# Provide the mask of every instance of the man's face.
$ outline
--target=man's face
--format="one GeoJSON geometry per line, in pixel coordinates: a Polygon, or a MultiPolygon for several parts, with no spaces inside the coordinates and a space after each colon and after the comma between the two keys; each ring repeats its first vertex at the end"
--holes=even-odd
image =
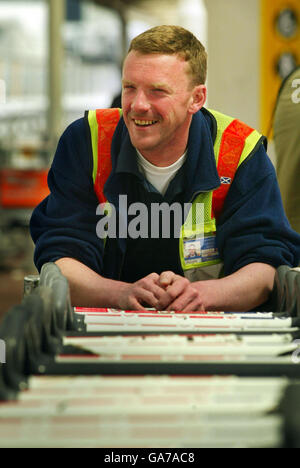
{"type": "MultiPolygon", "coordinates": [[[[190,77],[187,73],[188,64],[177,55],[162,55],[156,54],[144,55],[131,50],[124,63],[122,86],[122,104],[125,122],[129,132],[132,144],[147,158],[154,161],[166,154],[176,153],[182,145],[186,144],[192,115],[199,109],[195,107],[194,102],[203,91],[204,86],[192,87],[190,77]],[[202,89],[196,93],[196,88],[202,89]]],[[[186,150],[184,146],[182,153],[186,150]]]]}
{"type": "Polygon", "coordinates": [[[196,255],[196,249],[194,245],[191,245],[189,248],[189,255],[194,256],[196,255]]]}

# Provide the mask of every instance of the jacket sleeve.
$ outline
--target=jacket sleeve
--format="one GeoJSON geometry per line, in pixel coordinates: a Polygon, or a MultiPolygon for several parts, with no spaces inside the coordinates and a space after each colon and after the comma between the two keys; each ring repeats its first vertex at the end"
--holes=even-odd
{"type": "Polygon", "coordinates": [[[36,244],[34,258],[36,266],[39,271],[45,262],[54,262],[60,258],[67,257],[75,258],[101,275],[103,267],[103,241],[96,236],[96,226],[97,222],[96,211],[98,201],[93,187],[92,172],[92,157],[89,140],[89,132],[84,119],[80,119],[69,126],[60,139],[54,159],[48,175],[48,185],[51,193],[33,212],[30,223],[30,229],[33,240],[36,244]]]}
{"type": "Polygon", "coordinates": [[[300,236],[292,230],[284,212],[280,192],[277,181],[275,170],[262,145],[244,161],[237,172],[224,205],[224,210],[218,222],[217,241],[221,257],[224,262],[224,274],[228,275],[251,263],[258,262],[269,264],[276,268],[282,264],[297,266],[300,260],[300,236]]]}

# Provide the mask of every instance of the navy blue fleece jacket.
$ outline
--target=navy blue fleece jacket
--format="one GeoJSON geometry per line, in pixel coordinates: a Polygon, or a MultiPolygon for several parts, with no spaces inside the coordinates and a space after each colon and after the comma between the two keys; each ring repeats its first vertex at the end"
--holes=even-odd
{"type": "MultiPolygon", "coordinates": [[[[89,130],[86,120],[82,118],[71,124],[61,137],[52,166],[49,172],[48,182],[51,193],[33,212],[30,225],[32,237],[36,245],[35,254],[35,263],[39,270],[44,263],[66,257],[75,258],[103,276],[116,279],[126,279],[122,273],[122,266],[126,249],[126,242],[109,242],[104,251],[103,241],[97,237],[96,226],[100,218],[95,214],[99,203],[94,191],[92,177],[93,163],[90,140],[89,130]]],[[[282,264],[293,266],[299,265],[300,255],[300,236],[292,230],[284,213],[274,168],[266,153],[262,140],[252,153],[239,167],[226,199],[223,211],[217,222],[217,246],[224,264],[224,274],[229,275],[249,263],[261,262],[277,267],[282,264]]],[[[131,201],[144,201],[143,197],[148,193],[156,194],[157,200],[171,202],[175,200],[185,203],[190,201],[194,194],[217,188],[220,184],[215,162],[213,147],[216,131],[216,123],[214,117],[207,110],[203,109],[193,116],[189,135],[187,160],[170,184],[165,196],[160,195],[144,178],[138,169],[135,150],[131,144],[128,132],[122,118],[115,132],[112,147],[112,172],[105,186],[105,193],[109,201],[115,202],[118,195],[126,193],[131,201]]],[[[151,254],[146,259],[151,262],[151,254]]],[[[175,252],[170,251],[170,257],[175,252]]]]}

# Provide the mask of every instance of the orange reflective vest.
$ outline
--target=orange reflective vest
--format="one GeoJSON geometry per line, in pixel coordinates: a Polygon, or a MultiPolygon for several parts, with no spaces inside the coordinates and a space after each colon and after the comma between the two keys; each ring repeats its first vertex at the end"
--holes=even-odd
{"type": "MultiPolygon", "coordinates": [[[[192,281],[198,279],[198,270],[209,267],[213,267],[214,271],[212,275],[216,277],[215,270],[217,265],[220,272],[221,261],[212,242],[216,232],[216,221],[221,214],[226,197],[238,168],[254,149],[263,137],[255,130],[239,120],[230,117],[213,110],[209,110],[216,120],[217,126],[217,133],[214,145],[214,154],[221,185],[213,191],[199,194],[191,204],[204,203],[204,229],[202,221],[202,229],[201,236],[205,236],[207,243],[207,250],[210,254],[197,259],[191,260],[187,258],[188,243],[197,241],[194,228],[191,234],[189,228],[183,224],[179,247],[181,263],[183,270],[192,281]]],[[[112,168],[111,161],[111,143],[117,125],[122,115],[122,109],[99,109],[88,111],[88,119],[91,135],[93,158],[93,174],[94,188],[100,203],[105,203],[104,186],[112,168]]],[[[192,222],[197,224],[197,220],[192,222]]],[[[205,278],[201,274],[201,279],[205,278]]]]}

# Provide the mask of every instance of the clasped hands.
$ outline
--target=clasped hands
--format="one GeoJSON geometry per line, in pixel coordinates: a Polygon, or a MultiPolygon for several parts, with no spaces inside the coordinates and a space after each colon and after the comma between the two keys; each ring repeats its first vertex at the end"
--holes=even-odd
{"type": "Polygon", "coordinates": [[[126,310],[145,310],[146,307],[153,308],[156,310],[171,310],[182,311],[205,310],[202,299],[200,289],[196,287],[196,283],[192,283],[187,279],[170,271],[167,271],[160,274],[152,273],[132,284],[128,284],[120,290],[119,303],[120,308],[126,310]]]}

